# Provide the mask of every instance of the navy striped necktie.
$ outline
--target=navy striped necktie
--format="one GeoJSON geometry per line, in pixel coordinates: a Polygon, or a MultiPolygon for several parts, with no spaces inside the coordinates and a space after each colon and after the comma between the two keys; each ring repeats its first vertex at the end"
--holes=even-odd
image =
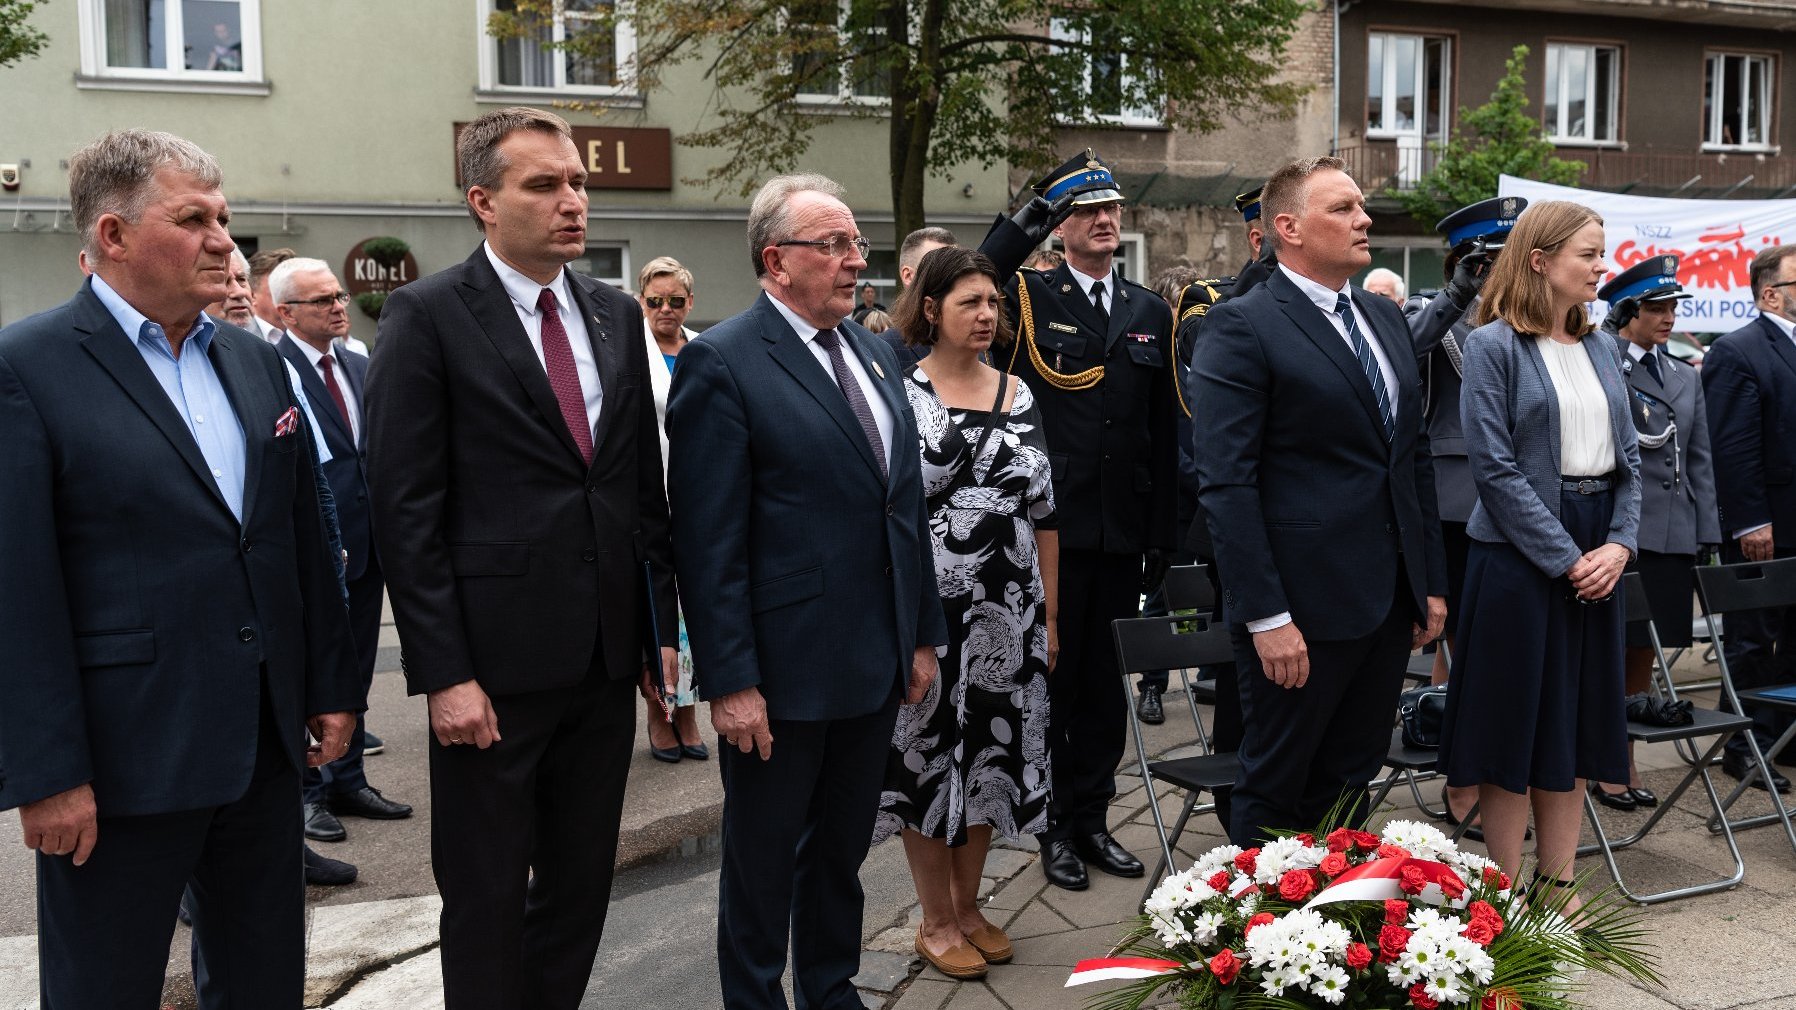
{"type": "Polygon", "coordinates": [[[1342,320],[1349,343],[1374,393],[1386,437],[1389,441],[1394,435],[1394,425],[1389,396],[1381,369],[1367,342],[1358,329],[1349,298],[1346,294],[1337,294],[1335,310],[1342,320]]]}

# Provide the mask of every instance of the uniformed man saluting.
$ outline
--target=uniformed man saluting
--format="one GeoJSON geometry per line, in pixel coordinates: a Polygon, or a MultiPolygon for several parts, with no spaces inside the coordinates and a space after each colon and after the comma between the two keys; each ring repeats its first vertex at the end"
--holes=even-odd
{"type": "Polygon", "coordinates": [[[1115,271],[1123,198],[1106,166],[1088,149],[1032,187],[1039,196],[1015,219],[999,221],[980,248],[1005,275],[1013,273],[1041,237],[1039,225],[1066,214],[1051,230],[1064,243],[1066,262],[1050,272],[1017,272],[1005,289],[1018,340],[994,362],[1026,378],[1040,406],[1051,462],[1061,541],[1058,623],[1062,650],[1050,694],[1051,828],[1039,836],[1048,880],[1073,891],[1087,887],[1086,862],[1118,876],[1141,877],[1145,868],[1109,834],[1106,818],[1126,737],[1126,701],[1119,689],[1110,622],[1137,615],[1140,593],[1161,581],[1166,555],[1176,544],[1176,438],[1170,309],[1161,298],[1115,271]]]}

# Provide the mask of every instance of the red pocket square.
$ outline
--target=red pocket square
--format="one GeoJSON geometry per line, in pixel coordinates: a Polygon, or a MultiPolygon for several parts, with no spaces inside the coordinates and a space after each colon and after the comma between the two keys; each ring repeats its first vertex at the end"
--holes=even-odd
{"type": "Polygon", "coordinates": [[[291,406],[277,419],[273,433],[274,437],[283,437],[294,433],[298,427],[298,411],[296,407],[291,406]]]}

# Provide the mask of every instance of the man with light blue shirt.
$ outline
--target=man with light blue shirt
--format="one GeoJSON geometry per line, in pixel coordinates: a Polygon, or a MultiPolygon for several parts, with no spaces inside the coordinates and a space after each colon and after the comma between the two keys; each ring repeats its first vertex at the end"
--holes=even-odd
{"type": "Polygon", "coordinates": [[[253,335],[202,315],[224,293],[232,246],[217,162],[191,143],[167,134],[133,130],[106,135],[70,159],[71,203],[92,277],[69,303],[0,331],[0,554],[11,576],[0,591],[0,809],[19,808],[25,846],[36,850],[41,1002],[46,1007],[157,1006],[182,890],[190,893],[200,1006],[298,1006],[305,980],[298,771],[342,755],[360,705],[346,614],[330,555],[306,430],[277,354],[253,335]]]}

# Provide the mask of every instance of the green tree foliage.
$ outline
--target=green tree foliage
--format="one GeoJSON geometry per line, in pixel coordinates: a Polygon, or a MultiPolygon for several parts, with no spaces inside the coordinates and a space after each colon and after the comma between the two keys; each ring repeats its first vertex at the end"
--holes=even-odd
{"type": "Polygon", "coordinates": [[[0,69],[27,58],[37,55],[49,41],[47,35],[27,23],[28,17],[42,0],[0,0],[0,69]]]}
{"type": "Polygon", "coordinates": [[[1497,195],[1500,174],[1507,174],[1560,185],[1577,185],[1587,167],[1584,162],[1558,158],[1537,117],[1529,113],[1523,75],[1528,46],[1517,45],[1506,63],[1506,71],[1486,104],[1474,109],[1460,109],[1458,136],[1443,145],[1430,145],[1438,153],[1434,168],[1420,178],[1415,189],[1392,192],[1407,212],[1429,225],[1456,209],[1497,195]]]}
{"type": "MultiPolygon", "coordinates": [[[[711,88],[707,126],[679,137],[683,144],[728,155],[698,183],[749,191],[769,174],[802,165],[815,125],[834,115],[887,119],[892,201],[898,234],[922,225],[925,174],[961,163],[1006,163],[1041,171],[1061,162],[1051,146],[1057,127],[1096,124],[1103,109],[1160,108],[1166,127],[1190,131],[1214,130],[1230,115],[1290,115],[1303,86],[1278,79],[1284,49],[1310,0],[1107,0],[1093,4],[1061,0],[636,0],[637,59],[618,73],[631,88],[650,93],[667,69],[697,59],[711,88]],[[841,91],[863,96],[822,108],[798,96],[841,91]]],[[[543,19],[571,0],[514,0],[488,24],[497,38],[540,37],[543,19]]],[[[570,36],[563,45],[572,53],[609,53],[611,32],[605,27],[570,36]]]]}

